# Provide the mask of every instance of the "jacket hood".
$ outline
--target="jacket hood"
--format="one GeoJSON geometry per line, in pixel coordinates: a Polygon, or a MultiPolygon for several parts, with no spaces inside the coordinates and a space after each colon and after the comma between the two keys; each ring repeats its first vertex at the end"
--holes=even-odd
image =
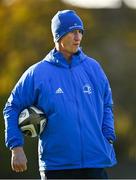
{"type": "Polygon", "coordinates": [[[63,55],[59,50],[58,52],[55,48],[51,50],[43,60],[58,66],[62,66],[66,68],[75,66],[79,64],[83,61],[84,61],[86,56],[79,47],[78,51],[74,54],[73,53],[72,59],[70,64],[69,64],[63,55]]]}

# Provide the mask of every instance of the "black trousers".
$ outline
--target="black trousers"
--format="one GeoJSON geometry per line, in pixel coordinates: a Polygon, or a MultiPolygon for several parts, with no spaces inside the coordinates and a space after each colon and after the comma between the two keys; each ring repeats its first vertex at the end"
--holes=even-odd
{"type": "Polygon", "coordinates": [[[41,178],[42,180],[49,179],[108,179],[108,176],[106,171],[104,170],[106,169],[100,168],[85,168],[81,169],[77,169],[61,170],[52,170],[41,172],[41,178]]]}

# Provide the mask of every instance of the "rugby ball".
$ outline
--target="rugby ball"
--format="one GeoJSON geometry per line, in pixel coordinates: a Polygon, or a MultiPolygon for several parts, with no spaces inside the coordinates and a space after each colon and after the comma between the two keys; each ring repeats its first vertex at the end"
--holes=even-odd
{"type": "Polygon", "coordinates": [[[23,110],[20,114],[18,119],[18,123],[19,127],[21,130],[26,136],[35,137],[39,136],[43,131],[46,125],[47,121],[47,119],[45,115],[41,110],[36,107],[32,106],[29,107],[23,110]]]}

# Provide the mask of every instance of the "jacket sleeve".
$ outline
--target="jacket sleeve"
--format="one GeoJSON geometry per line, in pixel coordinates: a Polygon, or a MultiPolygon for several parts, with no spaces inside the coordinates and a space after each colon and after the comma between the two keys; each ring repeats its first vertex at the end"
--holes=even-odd
{"type": "Polygon", "coordinates": [[[29,68],[22,76],[12,91],[10,96],[9,97],[7,102],[3,111],[5,122],[5,143],[7,147],[11,149],[18,146],[23,146],[24,142],[24,138],[23,135],[18,127],[18,117],[20,112],[25,108],[33,104],[34,104],[35,99],[36,95],[34,88],[34,81],[33,70],[32,72],[29,68]]]}
{"type": "Polygon", "coordinates": [[[106,76],[105,75],[106,83],[105,81],[104,94],[104,109],[103,120],[102,129],[103,133],[107,140],[108,138],[109,142],[114,142],[116,138],[115,134],[114,123],[113,107],[113,105],[112,92],[110,87],[109,82],[106,76]]]}

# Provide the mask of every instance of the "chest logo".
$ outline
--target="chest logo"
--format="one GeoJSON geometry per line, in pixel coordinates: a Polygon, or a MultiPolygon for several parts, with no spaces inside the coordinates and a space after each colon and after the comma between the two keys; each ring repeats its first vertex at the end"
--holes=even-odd
{"type": "Polygon", "coordinates": [[[85,84],[83,87],[83,92],[87,94],[91,94],[92,92],[91,86],[89,84],[85,84]]]}
{"type": "Polygon", "coordinates": [[[64,93],[62,89],[60,88],[59,88],[56,90],[56,94],[60,94],[64,93]]]}

